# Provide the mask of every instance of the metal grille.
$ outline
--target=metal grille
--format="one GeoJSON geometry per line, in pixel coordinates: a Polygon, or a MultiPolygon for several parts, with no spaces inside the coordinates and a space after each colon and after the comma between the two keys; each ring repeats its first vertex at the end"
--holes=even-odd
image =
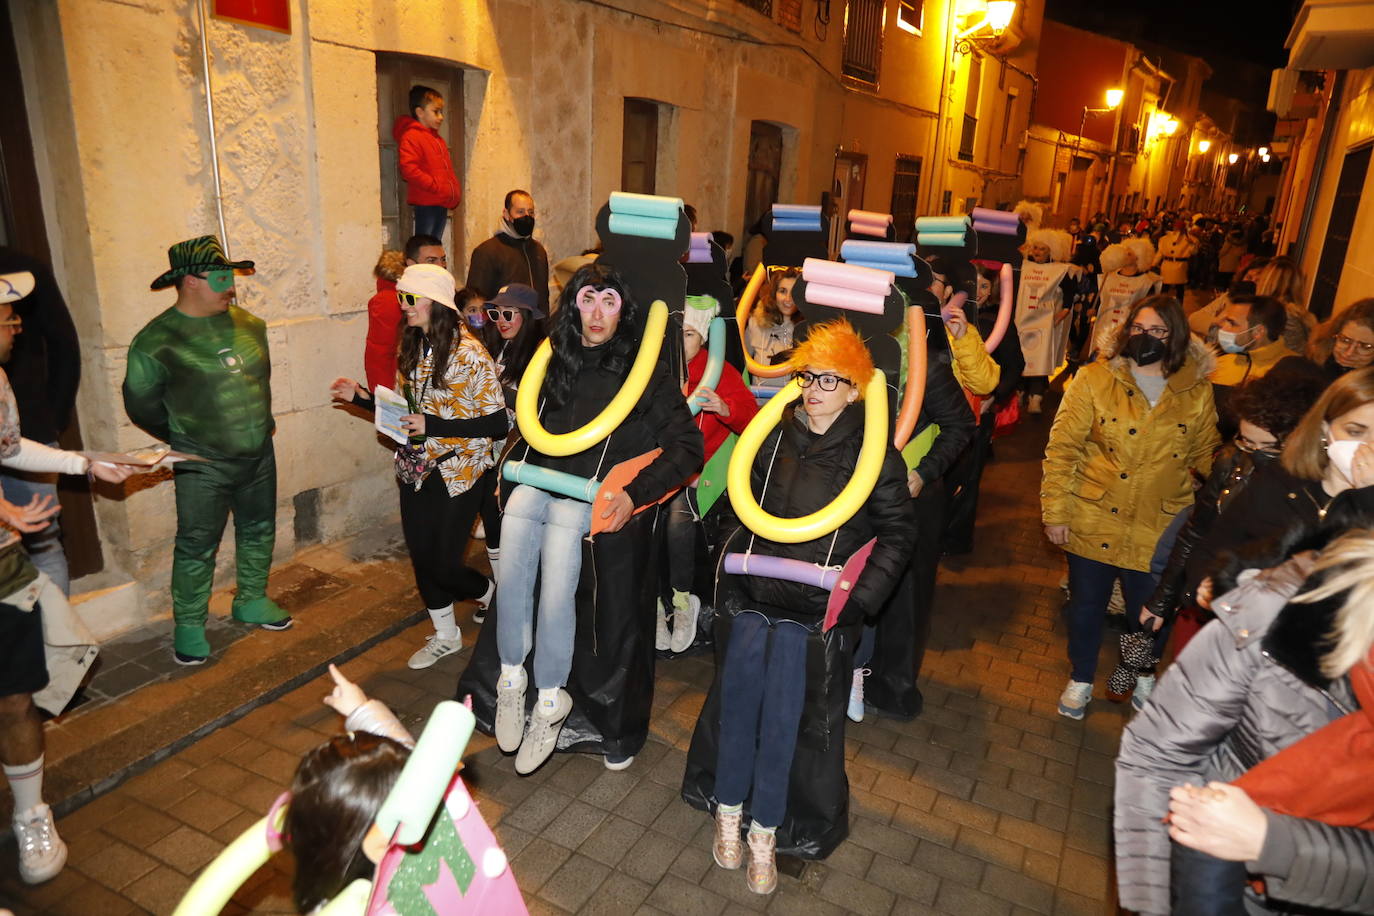
{"type": "Polygon", "coordinates": [[[771,18],[772,14],[772,0],[740,0],[743,4],[760,13],[771,18]]]}
{"type": "Polygon", "coordinates": [[[794,32],[800,32],[802,27],[802,14],[803,0],[778,0],[778,21],[780,25],[794,32]]]}
{"type": "Polygon", "coordinates": [[[978,120],[975,116],[964,114],[963,119],[958,159],[965,161],[972,161],[974,157],[974,144],[978,120]]]}
{"type": "Polygon", "coordinates": [[[877,86],[881,55],[884,0],[847,0],[845,16],[843,74],[852,79],[877,86]]]}
{"type": "Polygon", "coordinates": [[[914,227],[922,161],[919,157],[897,156],[894,174],[891,207],[894,222],[895,238],[900,241],[911,240],[914,227]]]}

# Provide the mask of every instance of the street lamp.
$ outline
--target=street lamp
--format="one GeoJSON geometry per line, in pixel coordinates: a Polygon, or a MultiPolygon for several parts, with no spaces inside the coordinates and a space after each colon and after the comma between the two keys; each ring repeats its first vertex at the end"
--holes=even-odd
{"type": "Polygon", "coordinates": [[[1198,141],[1198,151],[1203,154],[1207,153],[1211,146],[1211,141],[1207,139],[1203,139],[1198,141]]]}
{"type": "Polygon", "coordinates": [[[1257,151],[1258,155],[1262,158],[1267,158],[1270,152],[1269,148],[1264,146],[1260,146],[1257,151]]]}
{"type": "Polygon", "coordinates": [[[1083,107],[1078,134],[1078,143],[1075,149],[1081,148],[1081,141],[1087,118],[1089,114],[1101,114],[1116,110],[1121,103],[1124,93],[1119,89],[1113,88],[1107,90],[1105,94],[1106,107],[1102,108],[1083,107]]]}
{"type": "Polygon", "coordinates": [[[1233,152],[1228,155],[1228,162],[1232,165],[1236,164],[1239,158],[1238,154],[1233,152]]]}
{"type": "Polygon", "coordinates": [[[987,4],[987,23],[992,29],[995,35],[1001,35],[1010,25],[1015,13],[1016,4],[1015,0],[990,0],[987,4]]]}
{"type": "Polygon", "coordinates": [[[1107,90],[1105,94],[1106,104],[1108,110],[1114,110],[1121,105],[1124,95],[1124,91],[1118,88],[1112,88],[1107,90]]]}

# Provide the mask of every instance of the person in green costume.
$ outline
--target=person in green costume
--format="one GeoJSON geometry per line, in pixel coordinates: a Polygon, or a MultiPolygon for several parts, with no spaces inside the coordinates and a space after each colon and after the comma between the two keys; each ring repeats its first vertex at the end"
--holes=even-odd
{"type": "Polygon", "coordinates": [[[218,546],[230,513],[234,515],[238,588],[232,606],[233,618],[272,630],[289,629],[292,619],[265,594],[275,539],[276,478],[270,384],[270,358],[263,320],[234,305],[234,270],[252,270],[253,261],[228,262],[216,236],[206,236],[177,243],[168,250],[170,269],[151,283],[154,290],[176,287],[177,302],[149,322],[130,344],[123,393],[126,412],[136,425],[175,448],[206,460],[179,462],[175,467],[177,522],[171,586],[173,606],[175,660],[183,665],[203,665],[211,650],[204,631],[218,546]]]}

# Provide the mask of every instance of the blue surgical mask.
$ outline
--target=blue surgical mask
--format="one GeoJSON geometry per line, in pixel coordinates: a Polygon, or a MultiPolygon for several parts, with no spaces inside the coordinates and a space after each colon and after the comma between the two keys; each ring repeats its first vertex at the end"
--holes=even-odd
{"type": "Polygon", "coordinates": [[[1237,354],[1245,351],[1246,347],[1237,341],[1239,334],[1236,332],[1218,329],[1216,336],[1217,342],[1222,351],[1229,354],[1237,354]]]}

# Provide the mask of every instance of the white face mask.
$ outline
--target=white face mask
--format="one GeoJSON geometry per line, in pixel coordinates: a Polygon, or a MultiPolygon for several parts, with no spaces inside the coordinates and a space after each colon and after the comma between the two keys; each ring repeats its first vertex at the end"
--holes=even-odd
{"type": "Polygon", "coordinates": [[[1340,472],[1346,481],[1353,483],[1353,461],[1356,453],[1363,443],[1360,439],[1330,441],[1326,447],[1327,456],[1332,465],[1340,472]]]}

